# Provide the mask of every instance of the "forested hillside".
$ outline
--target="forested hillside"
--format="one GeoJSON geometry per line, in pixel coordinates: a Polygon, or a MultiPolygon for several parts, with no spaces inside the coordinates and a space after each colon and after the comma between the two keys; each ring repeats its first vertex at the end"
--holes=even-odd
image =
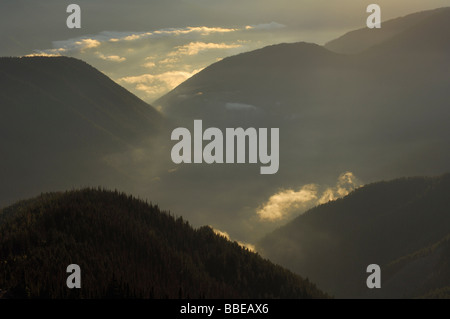
{"type": "Polygon", "coordinates": [[[5,297],[26,298],[110,298],[114,297],[129,298],[321,298],[326,296],[308,281],[260,257],[237,244],[217,235],[208,225],[195,230],[180,217],[176,218],[169,213],[161,211],[159,207],[115,191],[85,189],[80,191],[44,194],[34,199],[20,202],[2,210],[0,217],[0,288],[7,291],[5,297]],[[66,287],[66,267],[70,264],[78,264],[81,268],[82,288],[71,290],[66,287]]]}

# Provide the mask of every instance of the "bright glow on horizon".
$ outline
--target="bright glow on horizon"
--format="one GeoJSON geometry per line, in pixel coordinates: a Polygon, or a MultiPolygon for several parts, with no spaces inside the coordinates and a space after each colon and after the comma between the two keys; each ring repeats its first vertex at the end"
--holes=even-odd
{"type": "Polygon", "coordinates": [[[295,42],[296,37],[285,31],[287,27],[281,23],[271,22],[234,28],[214,27],[201,26],[197,27],[173,28],[144,32],[122,32],[106,31],[93,35],[53,42],[53,48],[35,52],[31,55],[57,56],[62,55],[69,56],[81,59],[91,64],[120,84],[150,104],[154,101],[206,67],[229,56],[263,47],[277,42],[295,42]]]}

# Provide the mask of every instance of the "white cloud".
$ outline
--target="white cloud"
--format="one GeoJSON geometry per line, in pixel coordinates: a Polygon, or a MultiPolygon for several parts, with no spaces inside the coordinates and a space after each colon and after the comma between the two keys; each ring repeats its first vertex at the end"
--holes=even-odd
{"type": "Polygon", "coordinates": [[[183,71],[169,71],[158,74],[145,74],[137,76],[133,76],[123,77],[117,80],[123,84],[130,84],[134,85],[136,89],[144,93],[149,97],[160,95],[174,88],[183,82],[197,73],[201,71],[201,69],[198,69],[191,72],[183,71]]]}
{"type": "Polygon", "coordinates": [[[314,206],[338,199],[347,195],[356,188],[362,186],[352,172],[345,172],[338,177],[338,181],[334,187],[327,187],[321,192],[319,192],[319,186],[315,184],[309,184],[302,187],[297,191],[291,190],[293,189],[282,190],[271,196],[267,202],[257,209],[257,213],[260,219],[264,221],[275,221],[284,220],[292,216],[293,213],[301,213],[314,206]]]}
{"type": "MultiPolygon", "coordinates": [[[[195,35],[206,36],[217,33],[220,34],[234,32],[241,30],[236,28],[208,27],[203,26],[198,27],[169,28],[151,31],[137,32],[128,32],[108,31],[104,31],[94,36],[89,37],[89,39],[98,41],[103,42],[109,42],[113,43],[121,41],[132,41],[149,38],[156,38],[176,36],[184,36],[195,35]]],[[[65,42],[64,41],[60,42],[55,42],[55,44],[65,42]]],[[[78,40],[76,39],[72,39],[72,42],[78,40]]],[[[87,39],[84,36],[81,40],[87,39]]]]}
{"type": "Polygon", "coordinates": [[[242,46],[243,45],[237,44],[215,43],[195,42],[191,42],[191,43],[181,46],[176,47],[177,50],[168,54],[169,56],[184,55],[197,55],[199,52],[214,49],[222,49],[220,50],[227,49],[238,48],[242,46]]]}
{"type": "Polygon", "coordinates": [[[257,213],[262,220],[273,221],[286,219],[294,210],[298,209],[302,206],[317,200],[317,186],[313,184],[307,184],[297,191],[290,189],[281,191],[273,195],[269,198],[268,202],[258,209],[257,213]]]}
{"type": "Polygon", "coordinates": [[[122,77],[119,81],[131,84],[143,84],[150,85],[156,81],[162,82],[173,88],[186,80],[200,71],[202,70],[199,69],[192,72],[178,71],[170,71],[159,74],[154,75],[150,74],[145,74],[138,76],[122,77]]]}
{"type": "MultiPolygon", "coordinates": [[[[159,29],[139,32],[103,31],[96,34],[86,35],[61,41],[53,41],[53,48],[33,53],[39,55],[62,55],[74,57],[85,61],[111,77],[115,81],[122,83],[129,90],[147,102],[151,103],[205,67],[228,56],[259,48],[272,41],[269,37],[265,37],[265,30],[281,27],[275,23],[248,26],[251,30],[263,30],[259,32],[248,32],[244,26],[236,27],[211,27],[203,26],[159,29]],[[151,76],[145,76],[139,79],[143,73],[151,73],[151,76]],[[105,60],[110,63],[99,63],[105,60]]],[[[255,109],[240,103],[232,104],[224,106],[230,110],[255,109]]]]}
{"type": "Polygon", "coordinates": [[[176,28],[164,29],[152,32],[154,33],[152,34],[159,35],[184,35],[188,34],[197,33],[203,36],[209,35],[213,33],[226,33],[238,31],[239,29],[232,28],[212,27],[200,26],[202,27],[196,27],[176,28]]]}
{"type": "Polygon", "coordinates": [[[197,35],[206,36],[215,33],[225,33],[238,31],[239,29],[226,28],[216,27],[209,27],[203,26],[201,27],[172,28],[163,29],[149,32],[141,32],[125,34],[123,33],[113,39],[120,41],[122,40],[127,41],[132,41],[147,38],[156,38],[163,37],[178,36],[197,35]]]}
{"type": "Polygon", "coordinates": [[[101,42],[97,40],[88,38],[86,39],[82,39],[80,40],[75,42],[74,44],[79,47],[79,49],[83,50],[88,49],[95,48],[99,46],[100,46],[101,42]]]}
{"type": "Polygon", "coordinates": [[[261,30],[265,31],[272,30],[281,29],[287,27],[284,25],[276,22],[272,22],[270,23],[260,24],[254,25],[250,25],[245,27],[246,30],[261,30]]]}
{"type": "Polygon", "coordinates": [[[238,31],[241,29],[215,27],[210,27],[202,26],[198,27],[172,28],[146,32],[127,32],[107,31],[103,31],[95,35],[86,36],[60,41],[53,41],[53,49],[42,51],[49,54],[62,53],[77,51],[83,52],[87,50],[100,47],[104,43],[109,43],[114,44],[122,41],[129,42],[149,38],[175,37],[180,36],[186,36],[201,37],[213,34],[220,34],[238,31]]]}
{"type": "Polygon", "coordinates": [[[320,198],[317,203],[321,204],[338,199],[347,195],[356,188],[362,186],[358,179],[357,179],[352,172],[345,172],[339,176],[337,183],[334,187],[326,189],[320,198]]]}
{"type": "Polygon", "coordinates": [[[55,49],[45,50],[52,52],[56,51],[57,52],[62,52],[79,51],[83,52],[89,49],[97,48],[101,45],[101,41],[97,39],[89,37],[90,38],[82,37],[84,38],[79,38],[62,41],[55,41],[53,44],[55,49]]]}
{"type": "Polygon", "coordinates": [[[151,35],[153,33],[149,32],[147,33],[133,34],[123,37],[125,38],[119,39],[119,41],[121,40],[128,41],[132,41],[140,39],[151,35]]]}
{"type": "Polygon", "coordinates": [[[147,62],[145,63],[141,66],[148,68],[152,68],[156,66],[156,63],[152,62],[147,62]]]}
{"type": "Polygon", "coordinates": [[[117,55],[105,55],[99,52],[97,52],[97,56],[101,59],[106,61],[117,62],[122,62],[126,61],[126,59],[125,57],[121,57],[117,55]]]}
{"type": "Polygon", "coordinates": [[[26,56],[46,56],[50,57],[55,56],[60,56],[64,54],[67,50],[63,48],[57,48],[57,49],[39,50],[35,50],[35,53],[33,53],[26,56]]]}
{"type": "Polygon", "coordinates": [[[58,57],[62,55],[58,53],[48,53],[42,52],[40,53],[36,53],[25,55],[25,57],[40,57],[38,56],[45,57],[58,57]]]}
{"type": "Polygon", "coordinates": [[[179,62],[179,59],[175,57],[168,57],[158,62],[161,64],[173,64],[179,62]]]}

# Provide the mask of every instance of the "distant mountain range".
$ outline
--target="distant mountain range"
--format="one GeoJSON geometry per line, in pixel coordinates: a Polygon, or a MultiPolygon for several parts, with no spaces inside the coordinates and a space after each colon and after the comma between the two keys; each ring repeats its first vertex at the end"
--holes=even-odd
{"type": "MultiPolygon", "coordinates": [[[[261,222],[255,211],[280,189],[297,189],[306,184],[330,185],[342,172],[351,171],[366,183],[406,176],[435,176],[450,171],[450,75],[450,7],[384,22],[382,30],[357,30],[323,46],[307,43],[281,44],[227,58],[208,67],[154,103],[162,114],[83,61],[65,57],[0,58],[0,207],[44,192],[100,185],[154,200],[188,219],[195,225],[213,225],[241,240],[252,240],[274,229],[274,224],[261,222]],[[170,159],[170,131],[177,126],[192,128],[194,119],[202,119],[205,127],[280,127],[280,171],[274,176],[261,176],[257,165],[174,165],[170,159]]],[[[62,265],[77,259],[87,271],[88,297],[107,295],[161,297],[321,297],[325,296],[306,281],[217,236],[207,227],[194,230],[185,223],[162,214],[158,208],[117,193],[86,190],[80,192],[52,193],[11,206],[0,213],[0,256],[1,288],[16,296],[71,297],[55,286],[65,275],[62,265]],[[145,263],[154,271],[140,283],[145,263]],[[121,240],[131,244],[132,250],[122,245],[121,240]],[[92,258],[99,254],[102,266],[92,258]],[[136,260],[136,264],[128,265],[128,259],[136,260]],[[200,279],[205,286],[194,286],[200,279]],[[158,256],[157,263],[149,256],[158,256]]],[[[264,255],[319,284],[322,289],[339,297],[416,297],[449,296],[449,174],[434,178],[411,178],[371,184],[352,193],[344,199],[316,207],[260,241],[259,248],[264,255]],[[365,267],[373,262],[382,266],[382,290],[367,292],[365,267]]]]}
{"type": "MultiPolygon", "coordinates": [[[[428,19],[434,19],[449,10],[449,8],[442,8],[440,9],[425,11],[412,14],[383,22],[381,29],[375,29],[363,28],[349,32],[343,36],[326,43],[324,47],[333,52],[345,54],[355,54],[360,53],[384,42],[390,39],[393,39],[406,31],[413,29],[418,26],[420,27],[428,19]]],[[[445,30],[440,30],[440,34],[442,31],[445,35],[445,30]]]]}
{"type": "Polygon", "coordinates": [[[371,184],[358,189],[344,198],[312,209],[264,238],[259,244],[258,249],[268,258],[308,277],[326,291],[338,297],[382,298],[449,297],[450,285],[450,201],[448,195],[450,191],[450,173],[439,177],[429,178],[406,178],[371,184]],[[382,288],[372,291],[366,287],[366,267],[371,264],[378,264],[381,268],[382,288]]]}
{"type": "Polygon", "coordinates": [[[45,194],[33,199],[19,202],[0,211],[0,290],[5,298],[172,298],[325,298],[328,297],[308,281],[270,262],[215,233],[209,226],[194,229],[180,217],[176,218],[152,205],[121,193],[102,190],[85,189],[78,191],[45,194]],[[81,269],[81,289],[70,290],[65,285],[67,276],[66,269],[69,264],[78,264],[81,269]]]}
{"type": "Polygon", "coordinates": [[[442,8],[383,23],[382,31],[365,29],[357,32],[365,41],[350,34],[333,42],[333,47],[352,54],[337,53],[330,50],[331,44],[324,47],[309,43],[280,44],[226,58],[206,68],[155,102],[154,106],[161,106],[164,114],[177,121],[177,125],[191,128],[194,119],[203,119],[204,127],[280,127],[280,169],[276,175],[261,179],[254,167],[184,166],[169,176],[170,183],[188,190],[182,207],[204,212],[203,217],[213,210],[216,215],[228,216],[219,222],[231,228],[226,221],[248,218],[268,197],[284,188],[294,188],[311,183],[330,185],[342,172],[351,171],[366,183],[406,176],[433,176],[450,171],[450,113],[448,107],[450,96],[450,8],[442,8]],[[188,187],[193,179],[205,190],[216,208],[197,205],[195,189],[188,187]],[[224,188],[232,191],[232,201],[220,194],[224,188]]]}
{"type": "MultiPolygon", "coordinates": [[[[342,172],[351,171],[365,183],[406,176],[442,174],[450,169],[450,134],[448,104],[450,97],[449,69],[450,8],[443,8],[383,23],[388,35],[364,42],[350,34],[333,42],[334,46],[353,48],[356,42],[369,49],[358,49],[362,53],[343,54],[330,51],[327,47],[307,43],[281,44],[227,58],[208,67],[156,102],[154,106],[162,106],[164,116],[84,62],[69,58],[0,58],[0,104],[0,149],[3,155],[0,173],[7,182],[0,185],[0,205],[48,191],[78,187],[102,185],[123,190],[144,197],[151,196],[170,209],[182,212],[196,225],[207,223],[226,229],[245,240],[253,240],[271,229],[271,225],[258,225],[254,238],[246,229],[257,208],[281,188],[295,188],[311,183],[330,185],[342,172]],[[256,165],[174,165],[170,158],[170,131],[179,125],[192,129],[193,119],[202,119],[205,127],[280,127],[280,170],[273,176],[261,178],[256,165]],[[199,203],[198,197],[206,199],[199,203]]],[[[369,30],[360,30],[368,40],[374,38],[369,30]]]]}
{"type": "Polygon", "coordinates": [[[450,7],[417,14],[384,23],[381,30],[358,30],[332,42],[325,47],[307,43],[281,44],[227,58],[210,66],[194,76],[154,103],[162,108],[167,115],[187,125],[197,118],[202,118],[204,123],[221,127],[251,126],[262,127],[281,127],[281,161],[279,174],[284,181],[291,178],[303,181],[313,177],[307,172],[314,172],[314,178],[321,180],[323,175],[336,176],[346,170],[352,170],[365,181],[375,181],[381,178],[392,178],[410,175],[430,175],[443,173],[450,169],[450,134],[448,105],[450,88],[449,74],[450,66],[450,7]],[[352,55],[333,52],[333,48],[340,52],[352,52],[352,55]]]}

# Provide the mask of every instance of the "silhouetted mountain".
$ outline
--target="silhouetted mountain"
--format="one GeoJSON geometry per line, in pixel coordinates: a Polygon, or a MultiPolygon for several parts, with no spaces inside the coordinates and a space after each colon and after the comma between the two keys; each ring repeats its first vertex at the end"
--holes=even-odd
{"type": "Polygon", "coordinates": [[[450,189],[450,173],[439,177],[429,178],[407,178],[371,184],[358,189],[342,199],[322,205],[312,209],[266,237],[261,241],[258,249],[269,258],[309,277],[326,291],[340,297],[376,297],[405,298],[444,295],[450,285],[450,275],[448,264],[450,257],[449,237],[450,233],[450,200],[448,196],[450,189]],[[377,264],[381,266],[382,289],[371,291],[366,286],[366,267],[371,264],[377,264]]]}
{"type": "Polygon", "coordinates": [[[346,34],[325,44],[325,48],[336,53],[349,54],[356,54],[362,52],[397,36],[403,32],[415,27],[416,25],[420,25],[423,21],[430,18],[434,19],[435,15],[438,15],[446,11],[450,10],[450,8],[443,8],[439,9],[431,10],[416,13],[383,22],[381,29],[370,29],[366,27],[346,33],[346,34]]]}
{"type": "Polygon", "coordinates": [[[262,120],[267,113],[289,118],[291,112],[295,111],[301,103],[307,103],[309,97],[305,96],[300,100],[292,99],[292,93],[298,90],[302,91],[313,87],[316,74],[318,69],[336,68],[345,61],[345,58],[329,51],[318,45],[309,43],[275,45],[254,51],[233,56],[225,59],[208,67],[182,84],[164,97],[154,103],[164,105],[164,112],[176,118],[185,117],[190,119],[198,117],[215,122],[220,118],[219,124],[225,120],[242,122],[249,121],[248,125],[262,120]]]}
{"type": "Polygon", "coordinates": [[[391,51],[395,50],[414,55],[419,53],[426,54],[447,53],[450,49],[450,42],[448,39],[450,32],[448,28],[450,12],[450,7],[433,11],[428,16],[424,13],[425,17],[415,24],[403,31],[387,39],[383,42],[371,48],[375,54],[378,54],[378,50],[391,51]]]}
{"type": "Polygon", "coordinates": [[[22,201],[0,211],[0,287],[7,292],[5,297],[30,298],[177,298],[322,298],[327,296],[308,281],[270,262],[217,234],[208,225],[195,230],[180,217],[176,218],[152,205],[121,193],[102,190],[86,189],[62,193],[48,193],[27,201],[22,201]],[[70,290],[66,286],[67,266],[75,263],[81,267],[81,289],[70,290]]]}
{"type": "Polygon", "coordinates": [[[117,171],[108,155],[129,151],[143,141],[156,136],[163,123],[162,116],[150,106],[118,85],[103,74],[84,62],[71,58],[29,57],[31,58],[0,58],[0,151],[2,155],[0,174],[5,182],[0,185],[0,204],[25,196],[52,189],[64,189],[82,185],[99,185],[118,182],[127,175],[117,171]]]}

